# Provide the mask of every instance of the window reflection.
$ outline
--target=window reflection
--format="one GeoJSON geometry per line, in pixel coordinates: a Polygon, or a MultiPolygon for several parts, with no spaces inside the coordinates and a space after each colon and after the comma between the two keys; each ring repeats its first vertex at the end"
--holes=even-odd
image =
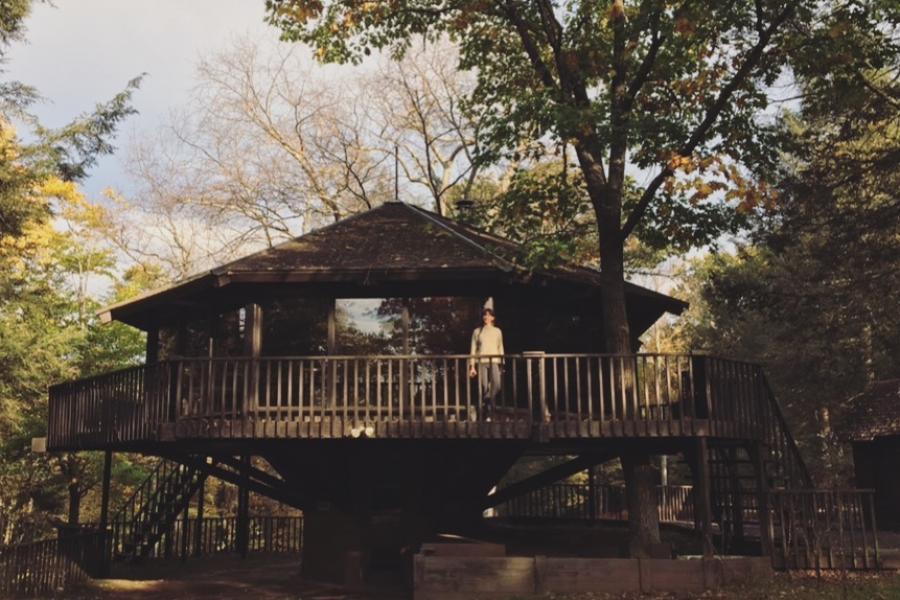
{"type": "Polygon", "coordinates": [[[478,298],[464,297],[409,298],[410,316],[410,346],[417,354],[468,354],[472,331],[481,324],[480,310],[484,300],[478,298]]]}
{"type": "Polygon", "coordinates": [[[337,299],[335,305],[336,343],[336,353],[359,355],[402,354],[404,350],[404,331],[403,320],[404,298],[364,298],[362,299],[337,299]]]}
{"type": "Polygon", "coordinates": [[[337,299],[336,304],[336,317],[337,352],[341,354],[367,355],[378,354],[395,355],[407,352],[411,354],[468,354],[472,330],[480,324],[480,311],[483,299],[471,297],[427,297],[423,298],[389,298],[337,299]]]}
{"type": "Polygon", "coordinates": [[[328,315],[331,302],[330,298],[298,297],[273,300],[263,304],[262,317],[263,326],[262,345],[262,354],[268,356],[302,356],[327,354],[327,333],[328,315]]]}

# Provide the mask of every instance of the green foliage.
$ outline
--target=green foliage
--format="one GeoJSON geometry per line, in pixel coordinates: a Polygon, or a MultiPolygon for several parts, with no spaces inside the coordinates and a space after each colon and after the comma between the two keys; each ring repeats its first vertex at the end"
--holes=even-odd
{"type": "MultiPolygon", "coordinates": [[[[113,277],[114,256],[107,250],[92,247],[83,234],[96,220],[96,211],[80,193],[75,182],[83,178],[99,156],[113,151],[110,139],[123,119],[135,111],[129,103],[140,79],[132,80],[122,93],[59,130],[45,129],[23,112],[36,93],[19,82],[0,83],[0,299],[0,544],[47,533],[50,523],[66,514],[69,499],[81,500],[97,483],[101,460],[96,454],[35,455],[30,452],[32,438],[45,435],[47,420],[47,385],[135,363],[144,345],[140,333],[123,327],[102,328],[92,314],[98,305],[86,293],[88,277],[113,277]],[[15,117],[34,128],[35,143],[23,144],[10,124],[15,117]],[[66,233],[57,226],[58,221],[70,225],[66,233]]],[[[31,2],[24,0],[0,0],[0,55],[8,43],[20,39],[31,2]]],[[[70,509],[68,518],[79,517],[70,509]]]]}
{"type": "Polygon", "coordinates": [[[524,263],[533,268],[542,268],[569,261],[587,264],[596,260],[596,234],[592,221],[592,209],[580,170],[562,167],[560,163],[543,162],[531,169],[519,169],[514,172],[504,190],[494,181],[492,186],[484,182],[479,187],[482,191],[478,200],[473,202],[473,215],[467,216],[474,223],[524,246],[525,250],[524,263]]]}
{"type": "Polygon", "coordinates": [[[93,112],[82,115],[61,129],[55,130],[38,127],[37,132],[47,153],[48,160],[52,161],[55,170],[62,179],[69,181],[81,180],[101,156],[111,154],[115,149],[111,142],[111,138],[122,121],[137,112],[131,104],[132,95],[139,87],[144,74],[129,81],[124,89],[107,102],[97,104],[93,112]]]}
{"type": "MultiPolygon", "coordinates": [[[[798,113],[785,115],[780,125],[786,151],[780,172],[779,206],[758,221],[752,238],[733,255],[712,256],[697,262],[686,287],[693,303],[681,333],[688,344],[764,363],[821,479],[834,482],[844,475],[838,467],[846,464],[834,434],[849,400],[873,380],[900,377],[900,314],[895,310],[900,300],[900,175],[896,167],[900,158],[900,61],[899,54],[875,56],[868,52],[896,39],[896,31],[886,26],[870,31],[852,15],[834,17],[831,38],[839,47],[853,47],[859,51],[835,69],[802,56],[796,62],[809,98],[798,113]],[[853,94],[845,90],[854,83],[870,92],[853,94]],[[824,93],[838,99],[835,103],[820,100],[824,93]]],[[[896,26],[900,10],[895,8],[892,22],[896,26]]]]}

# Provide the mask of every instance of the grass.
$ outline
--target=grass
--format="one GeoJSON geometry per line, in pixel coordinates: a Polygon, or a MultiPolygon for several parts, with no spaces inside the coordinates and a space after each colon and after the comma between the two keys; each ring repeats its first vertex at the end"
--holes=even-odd
{"type": "Polygon", "coordinates": [[[761,581],[750,585],[694,594],[548,594],[532,600],[674,600],[691,600],[695,599],[714,600],[900,600],[900,574],[892,572],[877,574],[824,574],[819,578],[806,574],[777,574],[771,581],[761,581]]]}

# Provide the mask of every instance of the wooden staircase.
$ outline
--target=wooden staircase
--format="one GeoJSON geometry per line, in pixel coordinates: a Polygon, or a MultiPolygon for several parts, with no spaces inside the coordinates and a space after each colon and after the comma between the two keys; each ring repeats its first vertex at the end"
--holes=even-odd
{"type": "Polygon", "coordinates": [[[187,509],[188,503],[201,486],[203,475],[198,469],[165,460],[161,460],[154,470],[110,521],[111,535],[111,556],[114,561],[137,562],[147,557],[166,532],[170,531],[177,518],[187,509]]]}
{"type": "Polygon", "coordinates": [[[760,538],[759,503],[762,491],[782,490],[795,491],[812,489],[814,485],[779,405],[761,368],[757,367],[756,379],[762,387],[761,397],[767,400],[759,414],[763,435],[757,445],[741,440],[711,439],[709,461],[713,519],[719,526],[722,553],[734,553],[747,550],[747,537],[760,538]]]}

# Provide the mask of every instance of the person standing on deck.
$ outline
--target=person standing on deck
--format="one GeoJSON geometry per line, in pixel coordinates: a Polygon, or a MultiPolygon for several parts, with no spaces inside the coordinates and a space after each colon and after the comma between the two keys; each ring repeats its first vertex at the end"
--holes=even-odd
{"type": "Polygon", "coordinates": [[[501,368],[504,352],[503,339],[501,329],[495,326],[495,316],[493,306],[493,299],[489,298],[485,304],[482,313],[483,324],[474,330],[471,339],[469,376],[473,378],[478,377],[481,398],[486,420],[490,420],[491,416],[494,411],[496,401],[501,391],[502,379],[501,368]]]}

